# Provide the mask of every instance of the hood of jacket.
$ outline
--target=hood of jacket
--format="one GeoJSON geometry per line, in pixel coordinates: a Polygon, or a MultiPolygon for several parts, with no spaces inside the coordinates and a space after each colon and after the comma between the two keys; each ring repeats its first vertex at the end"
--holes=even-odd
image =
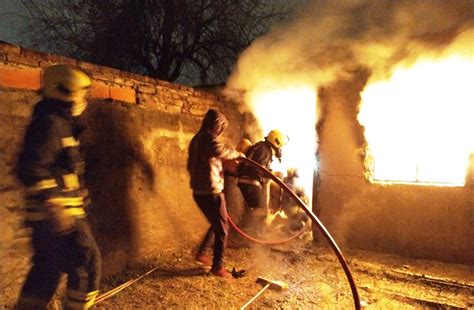
{"type": "Polygon", "coordinates": [[[220,135],[228,125],[228,122],[225,116],[220,112],[214,109],[209,109],[204,118],[202,124],[200,131],[205,132],[212,136],[212,137],[216,137],[220,135]]]}

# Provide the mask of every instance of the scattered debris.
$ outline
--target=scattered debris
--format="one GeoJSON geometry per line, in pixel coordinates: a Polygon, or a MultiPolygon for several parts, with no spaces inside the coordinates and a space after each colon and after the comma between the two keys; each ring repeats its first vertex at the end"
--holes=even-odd
{"type": "MultiPolygon", "coordinates": [[[[245,271],[244,276],[224,281],[217,277],[212,277],[201,271],[195,271],[191,249],[183,249],[181,253],[166,253],[161,250],[156,259],[150,258],[145,262],[132,264],[123,274],[103,280],[102,293],[147,271],[151,266],[161,266],[155,272],[127,289],[97,305],[96,309],[141,309],[145,308],[162,309],[198,308],[213,309],[239,308],[248,301],[249,297],[255,294],[255,279],[264,273],[268,278],[282,280],[290,285],[288,290],[279,292],[268,291],[252,303],[252,308],[290,309],[296,308],[341,309],[353,309],[352,295],[337,261],[329,248],[313,246],[292,249],[288,248],[271,249],[264,247],[236,249],[231,248],[226,251],[226,261],[231,266],[245,267],[245,269],[234,268],[236,272],[245,271]],[[301,258],[300,262],[296,264],[290,262],[296,257],[301,258]],[[181,258],[179,264],[174,258],[181,258]]],[[[349,258],[361,299],[361,306],[365,309],[408,309],[424,307],[429,308],[446,309],[470,308],[474,303],[474,266],[458,265],[422,260],[417,260],[383,254],[359,251],[348,251],[344,254],[349,258]],[[411,268],[400,268],[406,264],[411,268]]]]}

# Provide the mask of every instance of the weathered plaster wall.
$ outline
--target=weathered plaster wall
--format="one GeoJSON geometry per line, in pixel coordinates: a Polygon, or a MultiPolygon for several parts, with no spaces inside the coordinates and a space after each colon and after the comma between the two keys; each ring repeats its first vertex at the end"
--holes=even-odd
{"type": "Polygon", "coordinates": [[[356,122],[357,106],[360,100],[358,93],[364,82],[361,76],[360,83],[352,82],[341,83],[325,90],[321,98],[324,117],[319,126],[320,179],[320,187],[317,196],[317,205],[320,210],[321,219],[342,247],[400,254],[405,256],[468,264],[474,264],[474,186],[471,175],[467,178],[468,184],[463,187],[445,187],[402,185],[383,185],[370,184],[364,176],[364,147],[363,128],[356,122]]]}
{"type": "Polygon", "coordinates": [[[231,123],[225,134],[224,141],[235,146],[241,137],[242,116],[237,109],[237,103],[232,102],[217,94],[152,79],[59,56],[40,53],[4,43],[0,43],[0,271],[0,306],[12,304],[16,298],[29,266],[31,252],[29,246],[29,230],[22,226],[21,208],[23,204],[21,189],[12,172],[33,107],[39,98],[40,78],[43,68],[53,63],[67,63],[80,66],[92,75],[93,83],[89,107],[86,111],[88,127],[84,140],[87,170],[86,176],[93,202],[90,219],[103,256],[104,274],[110,274],[121,270],[129,260],[152,253],[195,246],[208,226],[192,199],[186,167],[188,142],[199,128],[202,117],[209,107],[214,107],[225,113],[231,123]]]}

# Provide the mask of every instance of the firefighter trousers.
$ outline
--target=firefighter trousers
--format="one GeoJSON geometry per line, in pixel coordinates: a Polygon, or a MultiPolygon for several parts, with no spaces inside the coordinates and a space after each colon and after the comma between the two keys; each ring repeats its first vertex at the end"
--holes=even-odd
{"type": "Polygon", "coordinates": [[[245,202],[246,207],[242,216],[241,225],[246,231],[252,234],[261,234],[265,228],[265,222],[267,209],[265,205],[265,201],[264,192],[261,186],[256,186],[251,184],[239,183],[238,182],[238,186],[241,192],[245,202]]]}
{"type": "Polygon", "coordinates": [[[101,258],[99,250],[86,219],[77,219],[77,229],[66,235],[57,235],[53,233],[48,222],[44,221],[33,223],[32,242],[34,254],[32,261],[33,265],[23,286],[17,308],[26,308],[32,301],[35,305],[46,304],[52,299],[60,280],[61,273],[67,273],[67,302],[66,309],[86,309],[91,307],[98,292],[101,273],[101,258]]]}

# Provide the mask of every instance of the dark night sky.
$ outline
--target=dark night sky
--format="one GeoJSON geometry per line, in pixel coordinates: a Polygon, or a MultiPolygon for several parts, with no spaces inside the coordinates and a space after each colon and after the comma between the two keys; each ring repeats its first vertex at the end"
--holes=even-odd
{"type": "Polygon", "coordinates": [[[0,0],[0,41],[6,41],[15,44],[25,44],[24,40],[21,39],[19,31],[19,27],[21,22],[18,15],[27,14],[23,9],[20,0],[0,0]]]}
{"type": "MultiPolygon", "coordinates": [[[[28,13],[23,8],[20,0],[0,0],[0,41],[4,41],[18,45],[28,47],[28,43],[25,39],[21,37],[20,31],[21,19],[18,15],[25,15],[28,13]]],[[[308,0],[283,0],[286,2],[288,1],[298,5],[304,4],[308,0]]]]}

